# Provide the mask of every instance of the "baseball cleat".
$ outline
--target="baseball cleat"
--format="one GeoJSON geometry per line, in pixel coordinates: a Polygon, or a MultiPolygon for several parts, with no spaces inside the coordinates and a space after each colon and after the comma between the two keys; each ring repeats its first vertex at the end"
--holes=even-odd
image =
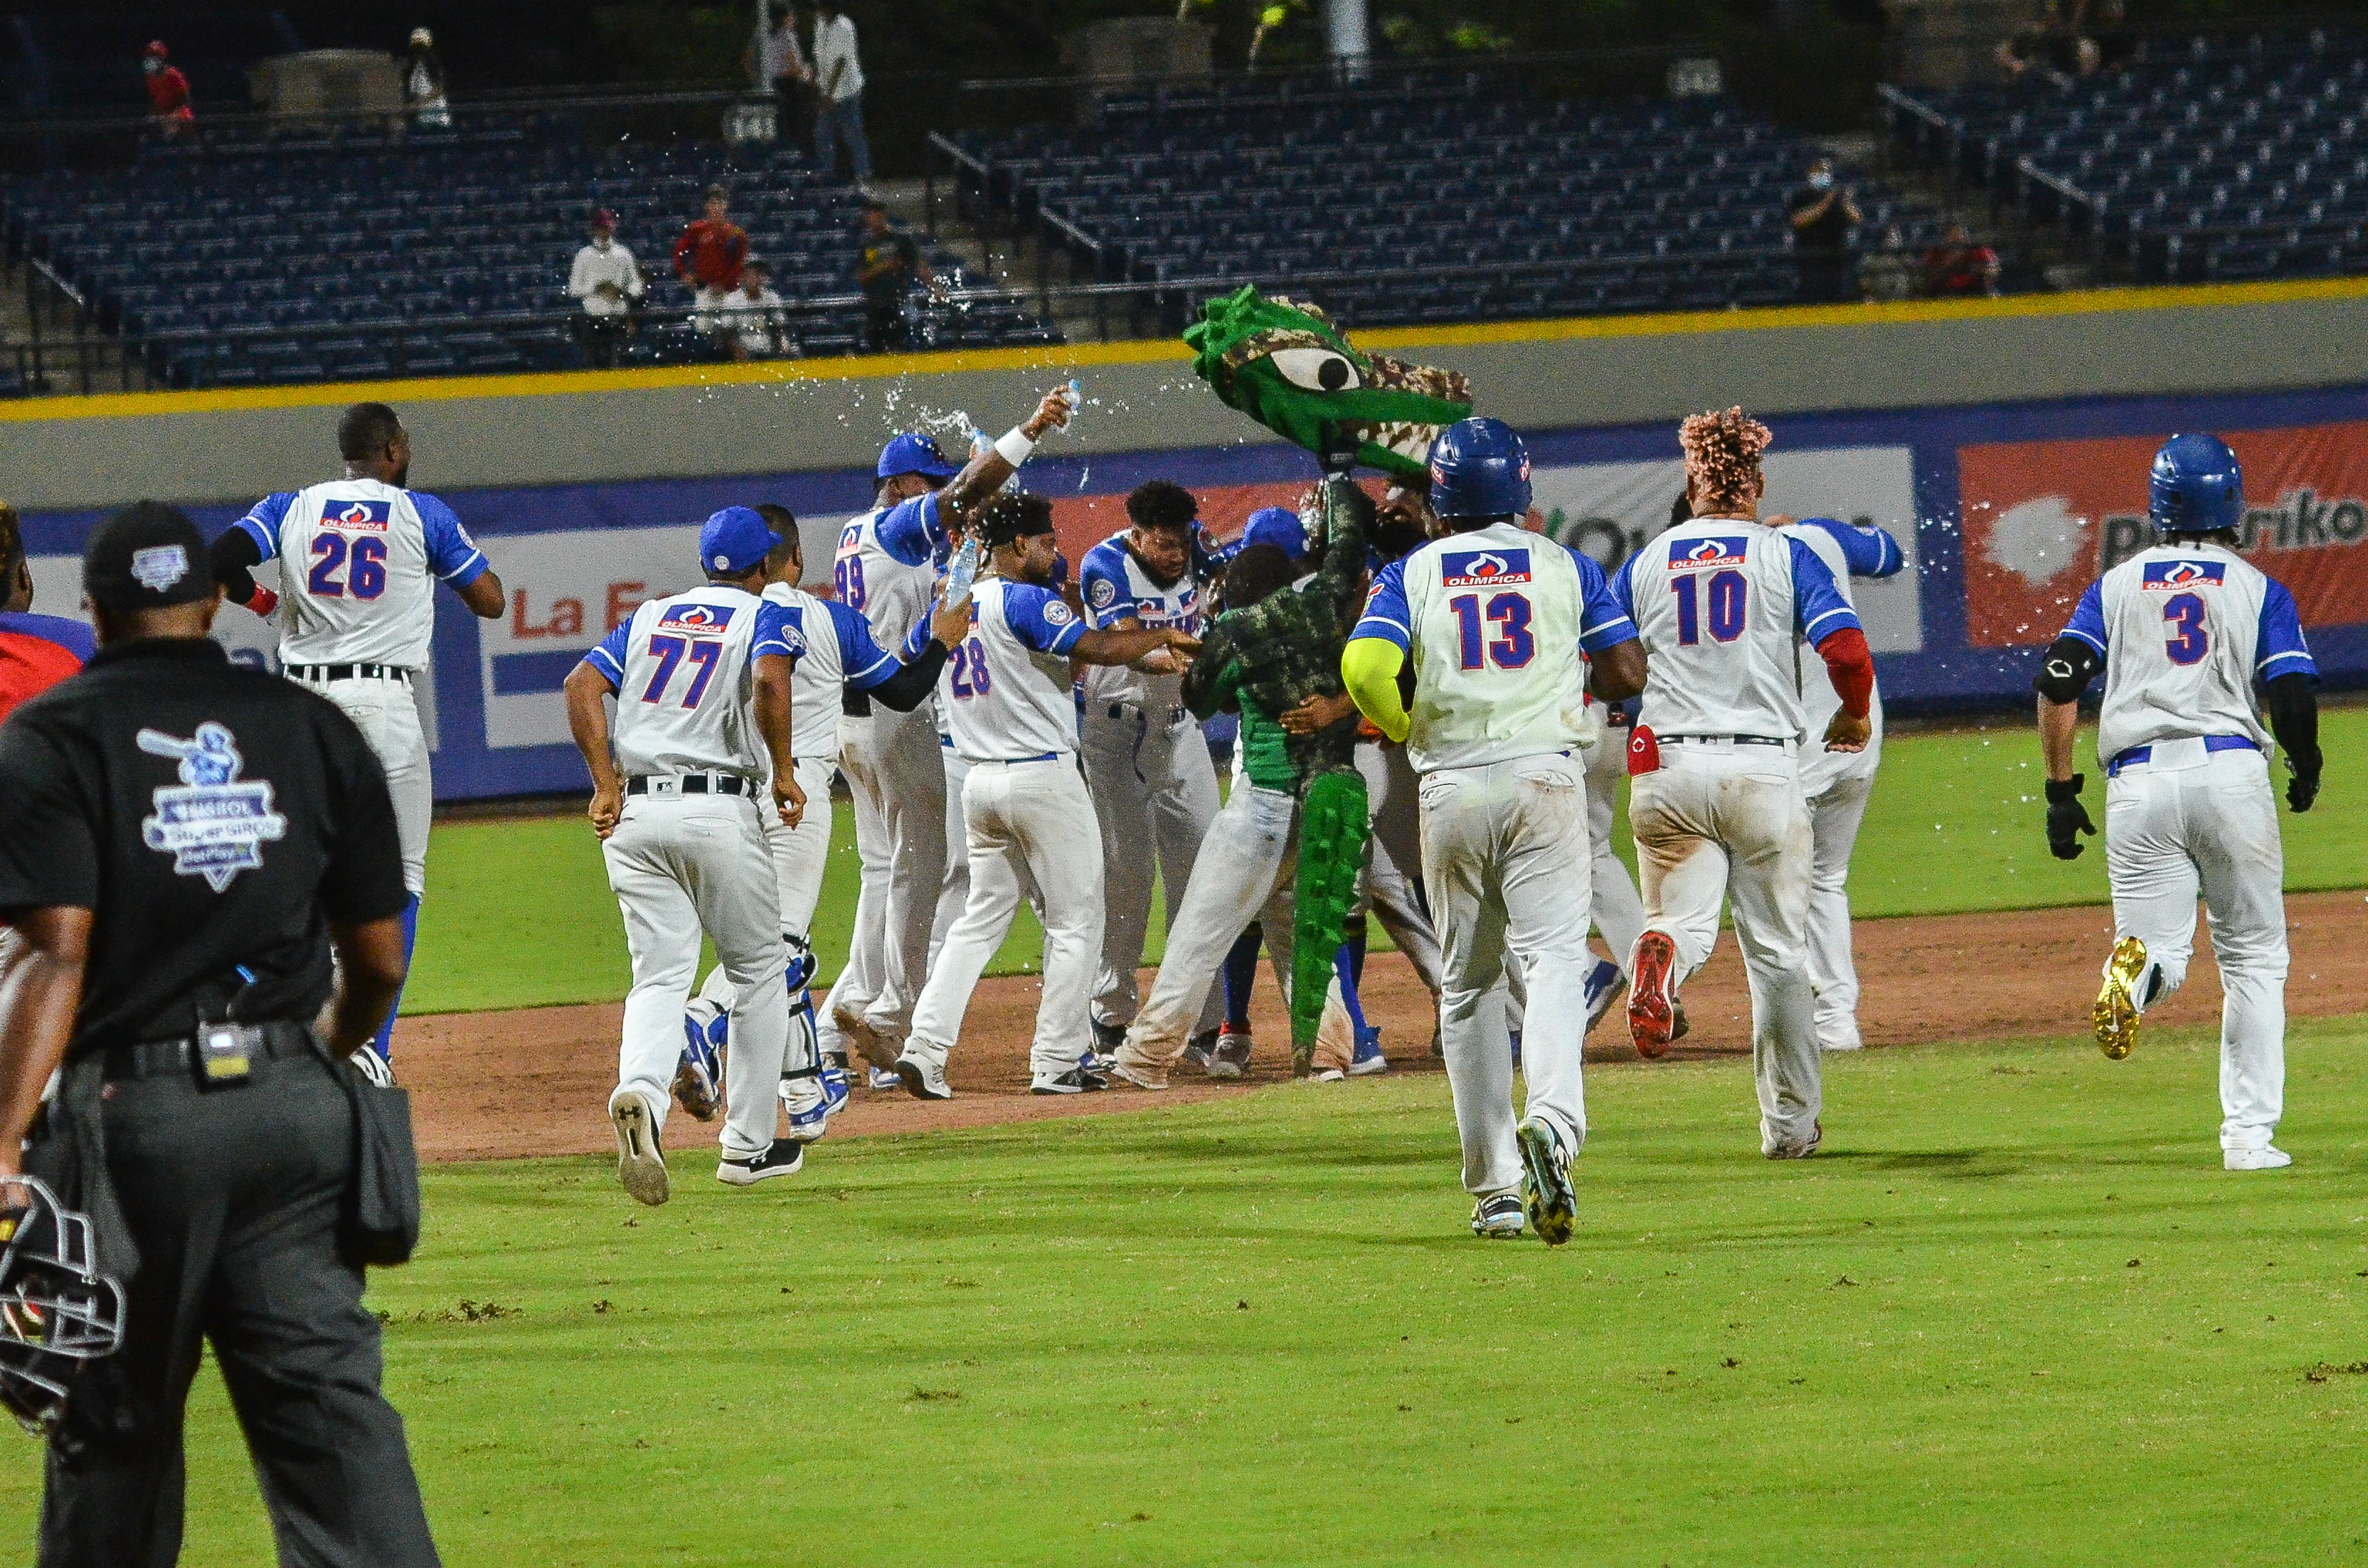
{"type": "Polygon", "coordinates": [[[1254,1047],[1253,1036],[1247,1029],[1237,1030],[1227,1026],[1220,1031],[1206,1069],[1208,1077],[1221,1081],[1238,1081],[1246,1076],[1254,1047]]]}
{"type": "Polygon", "coordinates": [[[1558,1246],[1570,1241],[1575,1226],[1576,1195],[1568,1176],[1569,1154],[1556,1131],[1540,1117],[1529,1117],[1517,1127],[1516,1138],[1525,1170],[1521,1194],[1529,1224],[1549,1246],[1558,1246]]]}
{"type": "Polygon", "coordinates": [[[715,1039],[729,1020],[712,1003],[694,1002],[684,1018],[685,1043],[673,1084],[673,1094],[687,1113],[701,1122],[712,1120],[723,1107],[723,1054],[715,1039]]]}
{"type": "Polygon", "coordinates": [[[2224,1169],[2229,1171],[2253,1171],[2283,1168],[2292,1165],[2291,1156],[2275,1147],[2266,1146],[2254,1149],[2228,1149],[2224,1151],[2224,1169]]]}
{"type": "Polygon", "coordinates": [[[1031,1075],[1030,1094],[1042,1096],[1067,1095],[1105,1090],[1110,1086],[1108,1079],[1100,1071],[1089,1071],[1083,1063],[1062,1074],[1037,1073],[1031,1075]]]}
{"type": "Polygon", "coordinates": [[[1347,1073],[1338,1067],[1327,1067],[1311,1074],[1311,1081],[1317,1083],[1338,1083],[1346,1081],[1347,1073]]]}
{"type": "Polygon", "coordinates": [[[835,1027],[873,1067],[893,1071],[901,1052],[901,1042],[882,1034],[850,1006],[842,1006],[833,1009],[832,1017],[835,1027]]]}
{"type": "Polygon", "coordinates": [[[651,1206],[664,1205],[669,1195],[669,1180],[654,1117],[646,1101],[638,1091],[621,1085],[612,1095],[608,1110],[619,1145],[619,1178],[626,1192],[637,1201],[651,1206]]]}
{"type": "Polygon", "coordinates": [[[806,1144],[794,1138],[775,1139],[767,1150],[749,1156],[723,1156],[717,1170],[718,1180],[729,1185],[749,1187],[775,1177],[792,1176],[802,1170],[806,1144]]]}
{"type": "Polygon", "coordinates": [[[1672,994],[1677,955],[1673,940],[1665,933],[1648,930],[1637,940],[1626,1013],[1632,1040],[1640,1056],[1649,1060],[1662,1056],[1683,1031],[1680,1012],[1672,994]]]}
{"type": "Polygon", "coordinates": [[[391,1088],[394,1086],[390,1062],[371,1044],[366,1044],[353,1051],[348,1060],[363,1077],[377,1087],[391,1088]]]}
{"type": "Polygon", "coordinates": [[[1380,1043],[1381,1031],[1379,1026],[1368,1026],[1357,1031],[1353,1056],[1347,1072],[1348,1076],[1364,1076],[1386,1073],[1389,1064],[1383,1053],[1380,1043]]]}
{"type": "Polygon", "coordinates": [[[1168,1087],[1167,1065],[1129,1044],[1122,1047],[1110,1061],[1110,1076],[1136,1088],[1152,1091],[1162,1091],[1168,1087]]]}
{"type": "Polygon", "coordinates": [[[1485,1196],[1476,1200],[1471,1221],[1473,1233],[1483,1239],[1514,1239],[1520,1235],[1524,1228],[1524,1199],[1518,1190],[1508,1190],[1485,1196]]]}
{"type": "Polygon", "coordinates": [[[943,1064],[919,1058],[908,1051],[896,1059],[895,1071],[904,1087],[915,1097],[928,1100],[944,1100],[952,1097],[952,1091],[946,1082],[943,1064]]]}
{"type": "Polygon", "coordinates": [[[1115,1056],[1126,1040],[1127,1028],[1123,1025],[1107,1023],[1098,1019],[1089,1018],[1091,1053],[1107,1059],[1115,1056]]]}
{"type": "Polygon", "coordinates": [[[872,1091],[882,1092],[899,1090],[903,1087],[903,1078],[892,1068],[869,1067],[867,1071],[866,1086],[872,1091]]]}
{"type": "Polygon", "coordinates": [[[2100,1048],[2109,1059],[2120,1061],[2130,1055],[2137,1041],[2140,1014],[2134,988],[2147,964],[2147,952],[2142,938],[2128,935],[2117,941],[2104,969],[2102,983],[2092,1011],[2093,1030],[2100,1048]]]}
{"type": "Polygon", "coordinates": [[[1586,979],[1583,991],[1587,1012],[1586,1032],[1590,1033],[1609,1012],[1619,994],[1625,979],[1617,965],[1607,959],[1598,961],[1586,979]]]}
{"type": "Polygon", "coordinates": [[[1819,1149],[1822,1139],[1822,1125],[1820,1119],[1813,1122],[1811,1132],[1805,1140],[1779,1140],[1771,1143],[1763,1139],[1763,1153],[1766,1158],[1772,1160],[1802,1159],[1813,1156],[1819,1149]]]}
{"type": "Polygon", "coordinates": [[[1207,1075],[1212,1074],[1217,1046],[1223,1036],[1221,1030],[1209,1030],[1193,1035],[1189,1040],[1181,1055],[1181,1060],[1207,1075]]]}

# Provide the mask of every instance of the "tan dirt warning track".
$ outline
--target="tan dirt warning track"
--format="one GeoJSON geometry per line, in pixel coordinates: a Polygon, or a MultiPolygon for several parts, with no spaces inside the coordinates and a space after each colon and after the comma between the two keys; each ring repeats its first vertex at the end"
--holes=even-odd
{"type": "MultiPolygon", "coordinates": [[[[614,1147],[603,1110],[615,1076],[620,1003],[421,1017],[400,1022],[394,1039],[398,1077],[413,1093],[419,1151],[431,1162],[609,1153],[614,1147]]],[[[2078,909],[1861,921],[1855,931],[1863,1036],[1871,1046],[2082,1032],[2112,925],[2105,908],[2078,909]]],[[[1239,1093],[1180,1071],[1166,1095],[1124,1091],[1052,1098],[1029,1095],[1026,1056],[1039,987],[1032,976],[984,981],[948,1072],[957,1097],[937,1104],[861,1090],[834,1124],[832,1137],[902,1132],[1137,1108],[1239,1093]]],[[[2294,1017],[2368,1013],[2368,904],[2358,892],[2296,895],[2287,901],[2294,963],[2287,1001],[2294,1017]]],[[[1670,1055],[1678,1060],[1748,1051],[1748,1001],[1739,960],[1729,932],[1710,964],[1685,989],[1692,1032],[1670,1055]]],[[[1381,1024],[1393,1071],[1432,1071],[1429,1001],[1401,957],[1374,954],[1364,991],[1369,1019],[1381,1024]]],[[[1258,1040],[1250,1084],[1271,1084],[1289,1076],[1288,1030],[1264,968],[1252,1017],[1258,1040]]],[[[2216,1018],[2221,991],[2207,941],[2202,943],[2183,992],[2150,1017],[2165,1024],[2205,1024],[2216,1018]]],[[[1589,1062],[1635,1062],[1616,1011],[1595,1033],[1589,1062]]],[[[677,1112],[668,1121],[670,1146],[713,1145],[716,1129],[677,1112]]],[[[1315,1086],[1308,1092],[1357,1093],[1353,1084],[1315,1086]]]]}

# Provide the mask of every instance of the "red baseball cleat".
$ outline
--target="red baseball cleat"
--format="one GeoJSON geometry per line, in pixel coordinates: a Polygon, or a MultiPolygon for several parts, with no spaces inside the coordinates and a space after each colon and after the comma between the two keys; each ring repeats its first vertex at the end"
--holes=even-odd
{"type": "Polygon", "coordinates": [[[1671,992],[1677,956],[1672,939],[1663,932],[1648,931],[1638,941],[1634,955],[1627,1014],[1632,1039],[1641,1057],[1653,1060],[1664,1055],[1679,1031],[1678,1005],[1671,992]]]}

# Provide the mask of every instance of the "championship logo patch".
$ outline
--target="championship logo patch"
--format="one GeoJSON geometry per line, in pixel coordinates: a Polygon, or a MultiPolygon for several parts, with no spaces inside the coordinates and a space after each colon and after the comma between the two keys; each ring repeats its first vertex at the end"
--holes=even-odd
{"type": "Polygon", "coordinates": [[[2222,586],[2225,581],[2225,564],[2217,562],[2170,561],[2146,563],[2143,569],[2142,588],[2146,591],[2172,592],[2203,586],[2222,586]]]}
{"type": "Polygon", "coordinates": [[[182,545],[174,544],[140,549],[133,552],[131,569],[133,578],[153,593],[162,594],[181,581],[188,573],[188,554],[182,545]]]}
{"type": "Polygon", "coordinates": [[[188,741],[148,728],[138,732],[137,744],[143,752],[176,760],[180,785],[158,787],[151,795],[154,814],[142,820],[142,841],[152,849],[174,854],[176,874],[204,877],[215,892],[222,892],[241,871],[261,868],[260,844],[283,839],[288,820],[274,810],[274,786],[268,781],[239,782],[243,761],[231,731],[217,722],[200,723],[188,741]]]}
{"type": "Polygon", "coordinates": [[[386,532],[390,525],[392,503],[385,500],[348,499],[325,502],[322,526],[346,531],[386,532]]]}
{"type": "Polygon", "coordinates": [[[1064,601],[1053,597],[1043,605],[1042,615],[1047,625],[1056,627],[1064,626],[1075,619],[1075,616],[1064,601]]]}
{"type": "Polygon", "coordinates": [[[1117,586],[1110,578],[1096,578],[1088,584],[1087,596],[1089,602],[1096,609],[1108,609],[1117,597],[1117,586]]]}
{"type": "Polygon", "coordinates": [[[1740,567],[1746,562],[1748,540],[1734,537],[1671,540],[1668,563],[1670,570],[1690,570],[1723,567],[1740,567]]]}
{"type": "Polygon", "coordinates": [[[1440,559],[1441,583],[1446,587],[1487,587],[1531,581],[1530,551],[1526,547],[1496,551],[1443,552],[1440,559]]]}
{"type": "Polygon", "coordinates": [[[734,607],[694,603],[676,606],[666,612],[658,621],[658,631],[679,632],[694,636],[720,636],[724,633],[734,612],[734,607]]]}

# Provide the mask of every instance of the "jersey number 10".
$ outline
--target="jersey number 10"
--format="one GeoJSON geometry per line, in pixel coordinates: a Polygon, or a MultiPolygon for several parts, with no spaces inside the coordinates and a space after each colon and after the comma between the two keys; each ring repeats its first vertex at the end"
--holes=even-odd
{"type": "MultiPolygon", "coordinates": [[[[1709,629],[1713,638],[1720,642],[1734,642],[1745,630],[1748,583],[1740,572],[1721,571],[1709,577],[1707,586],[1709,629]]],[[[1674,578],[1671,590],[1676,594],[1679,646],[1696,646],[1700,642],[1702,615],[1699,599],[1703,595],[1696,574],[1689,574],[1674,578]]]]}
{"type": "Polygon", "coordinates": [[[1479,670],[1490,664],[1502,670],[1524,668],[1534,656],[1535,643],[1531,630],[1532,608],[1528,598],[1518,593],[1501,593],[1489,599],[1484,613],[1478,595],[1459,596],[1449,600],[1449,608],[1458,620],[1462,670],[1479,670]],[[1483,621],[1494,622],[1500,631],[1495,639],[1487,638],[1483,621]]]}

